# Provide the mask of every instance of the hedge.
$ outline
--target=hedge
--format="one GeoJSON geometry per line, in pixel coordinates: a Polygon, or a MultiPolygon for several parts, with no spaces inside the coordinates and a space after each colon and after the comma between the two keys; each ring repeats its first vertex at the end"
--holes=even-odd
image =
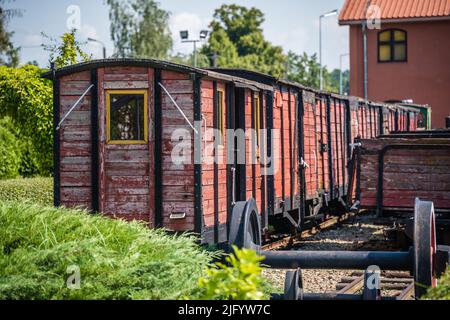
{"type": "Polygon", "coordinates": [[[23,202],[27,201],[31,203],[52,206],[53,204],[53,178],[46,178],[38,177],[36,178],[24,178],[4,180],[0,180],[0,201],[18,201],[23,202]]]}

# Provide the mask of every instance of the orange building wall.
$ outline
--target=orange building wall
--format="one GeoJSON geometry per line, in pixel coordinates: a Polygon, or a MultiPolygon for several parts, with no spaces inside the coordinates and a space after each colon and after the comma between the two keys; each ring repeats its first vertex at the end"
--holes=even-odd
{"type": "MultiPolygon", "coordinates": [[[[395,63],[378,63],[377,35],[380,30],[367,30],[368,70],[368,99],[377,101],[400,100],[413,99],[414,103],[421,104],[429,104],[432,108],[432,128],[443,128],[445,124],[445,117],[450,115],[450,20],[443,21],[406,23],[382,23],[382,30],[396,28],[407,31],[408,47],[407,55],[408,61],[395,63]]],[[[350,95],[364,97],[363,53],[361,25],[350,26],[350,95]]]]}

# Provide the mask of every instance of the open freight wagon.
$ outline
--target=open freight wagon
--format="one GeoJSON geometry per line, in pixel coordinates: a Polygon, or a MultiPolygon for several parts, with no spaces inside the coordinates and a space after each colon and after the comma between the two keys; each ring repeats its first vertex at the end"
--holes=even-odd
{"type": "Polygon", "coordinates": [[[347,206],[354,199],[347,199],[352,172],[349,168],[355,138],[370,138],[394,130],[414,130],[416,111],[394,105],[376,104],[353,97],[341,96],[310,89],[299,84],[244,70],[206,70],[150,59],[107,59],[87,62],[47,72],[44,76],[54,81],[54,197],[56,206],[80,207],[116,218],[144,220],[150,227],[162,227],[174,231],[193,231],[201,235],[203,243],[222,243],[228,240],[231,215],[235,203],[253,198],[262,218],[262,230],[267,237],[269,223],[277,227],[282,223],[300,229],[307,217],[315,217],[325,209],[347,206]]]}

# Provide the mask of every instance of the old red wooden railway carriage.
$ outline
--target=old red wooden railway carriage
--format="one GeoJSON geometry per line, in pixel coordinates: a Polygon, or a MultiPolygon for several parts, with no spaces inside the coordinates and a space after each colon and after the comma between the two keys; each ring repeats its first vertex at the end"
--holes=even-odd
{"type": "Polygon", "coordinates": [[[111,59],[88,62],[52,71],[43,75],[54,80],[54,117],[55,205],[78,206],[119,218],[144,220],[152,227],[163,227],[176,231],[194,231],[202,235],[202,242],[215,243],[227,241],[230,216],[235,202],[254,198],[263,217],[262,228],[266,231],[271,217],[283,217],[299,228],[305,216],[317,214],[320,208],[333,204],[345,202],[351,175],[347,169],[352,150],[351,144],[356,137],[369,138],[394,130],[414,130],[416,112],[398,106],[375,104],[355,98],[315,91],[299,84],[280,80],[262,74],[240,70],[205,70],[154,60],[111,59]],[[261,135],[246,135],[243,144],[228,134],[227,129],[261,132],[267,128],[267,140],[261,135]],[[173,161],[173,156],[179,146],[180,137],[189,142],[188,154],[182,162],[173,161]],[[238,162],[240,151],[247,159],[252,155],[263,158],[266,151],[272,162],[238,162]],[[219,134],[215,138],[207,132],[216,128],[219,134]],[[207,162],[206,157],[223,160],[207,162]]]}

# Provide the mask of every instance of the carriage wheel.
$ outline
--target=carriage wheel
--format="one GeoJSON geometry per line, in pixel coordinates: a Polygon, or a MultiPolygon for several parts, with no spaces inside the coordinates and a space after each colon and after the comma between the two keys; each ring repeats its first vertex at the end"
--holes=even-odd
{"type": "Polygon", "coordinates": [[[229,242],[230,245],[234,245],[240,248],[252,249],[259,251],[261,247],[261,227],[260,218],[257,209],[256,203],[254,199],[251,199],[246,202],[245,201],[237,202],[233,208],[231,223],[230,227],[229,242]]]}
{"type": "Polygon", "coordinates": [[[295,271],[287,271],[286,273],[284,291],[284,300],[302,300],[303,298],[303,285],[301,269],[299,268],[295,271]]]}
{"type": "Polygon", "coordinates": [[[414,218],[414,266],[415,294],[416,298],[420,298],[426,292],[429,287],[435,287],[437,283],[434,270],[434,261],[437,247],[436,243],[435,222],[434,207],[433,202],[417,200],[416,198],[414,218]]]}

